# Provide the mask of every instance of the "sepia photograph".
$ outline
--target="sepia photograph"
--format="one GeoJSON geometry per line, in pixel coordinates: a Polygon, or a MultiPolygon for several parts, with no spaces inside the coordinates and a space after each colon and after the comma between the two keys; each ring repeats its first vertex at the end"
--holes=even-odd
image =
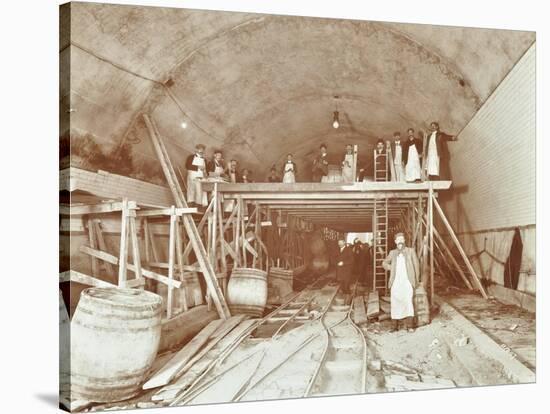
{"type": "Polygon", "coordinates": [[[404,392],[536,383],[537,367],[536,81],[537,32],[524,25],[506,29],[388,21],[170,7],[74,2],[59,5],[59,409],[75,413],[371,394],[392,394],[404,392]]]}

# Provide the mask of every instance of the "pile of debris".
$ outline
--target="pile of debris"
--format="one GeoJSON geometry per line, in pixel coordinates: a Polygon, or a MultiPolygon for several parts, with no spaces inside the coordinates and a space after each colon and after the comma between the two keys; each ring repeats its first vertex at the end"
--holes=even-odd
{"type": "Polygon", "coordinates": [[[405,391],[448,388],[453,388],[457,386],[454,381],[437,376],[433,374],[428,374],[422,373],[410,367],[398,362],[387,360],[374,359],[369,361],[368,365],[369,371],[379,372],[383,375],[384,381],[384,386],[387,391],[405,391]]]}

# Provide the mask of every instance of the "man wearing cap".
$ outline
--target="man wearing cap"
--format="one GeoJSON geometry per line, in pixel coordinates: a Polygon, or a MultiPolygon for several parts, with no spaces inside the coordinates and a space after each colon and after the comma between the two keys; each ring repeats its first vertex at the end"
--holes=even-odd
{"type": "Polygon", "coordinates": [[[349,286],[353,268],[353,254],[352,247],[347,247],[345,240],[342,239],[338,241],[339,249],[337,267],[337,280],[342,283],[342,292],[346,294],[350,292],[349,286]]]}
{"type": "Polygon", "coordinates": [[[390,277],[388,286],[390,290],[391,306],[391,319],[395,322],[392,331],[397,331],[402,320],[404,327],[408,328],[408,332],[413,332],[413,319],[414,315],[413,298],[414,290],[420,279],[420,268],[418,258],[414,249],[405,246],[405,237],[403,233],[397,233],[395,236],[396,249],[392,250],[383,262],[383,268],[390,272],[390,277]]]}
{"type": "Polygon", "coordinates": [[[204,156],[205,146],[202,144],[197,144],[195,148],[195,154],[189,155],[186,161],[187,177],[187,202],[191,205],[198,205],[207,206],[207,200],[206,193],[203,192],[201,186],[200,179],[205,177],[206,163],[204,156]]]}

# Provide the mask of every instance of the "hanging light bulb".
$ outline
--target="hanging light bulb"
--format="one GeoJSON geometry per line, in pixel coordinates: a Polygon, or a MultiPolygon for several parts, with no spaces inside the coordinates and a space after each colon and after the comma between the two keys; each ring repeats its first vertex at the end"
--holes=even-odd
{"type": "Polygon", "coordinates": [[[187,127],[187,124],[184,120],[181,124],[181,128],[184,129],[188,128],[187,127]]]}
{"type": "Polygon", "coordinates": [[[334,111],[333,116],[333,123],[332,125],[334,129],[338,129],[339,127],[339,113],[338,111],[334,111]]]}

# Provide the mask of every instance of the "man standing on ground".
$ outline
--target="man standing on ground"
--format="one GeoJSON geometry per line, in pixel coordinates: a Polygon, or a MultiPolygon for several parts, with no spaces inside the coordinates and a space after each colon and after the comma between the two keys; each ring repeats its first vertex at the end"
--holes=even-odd
{"type": "Polygon", "coordinates": [[[413,302],[414,290],[420,279],[420,272],[419,261],[417,256],[415,250],[405,245],[405,237],[403,233],[397,233],[395,236],[396,249],[392,250],[383,262],[383,268],[390,272],[390,277],[388,286],[390,290],[391,306],[391,319],[395,322],[392,331],[398,331],[401,320],[410,333],[414,331],[413,325],[414,309],[413,302]]]}
{"type": "Polygon", "coordinates": [[[353,255],[352,248],[346,246],[346,241],[342,239],[338,241],[339,249],[337,267],[337,279],[342,285],[342,292],[346,294],[351,293],[349,288],[353,265],[353,255]]]}

